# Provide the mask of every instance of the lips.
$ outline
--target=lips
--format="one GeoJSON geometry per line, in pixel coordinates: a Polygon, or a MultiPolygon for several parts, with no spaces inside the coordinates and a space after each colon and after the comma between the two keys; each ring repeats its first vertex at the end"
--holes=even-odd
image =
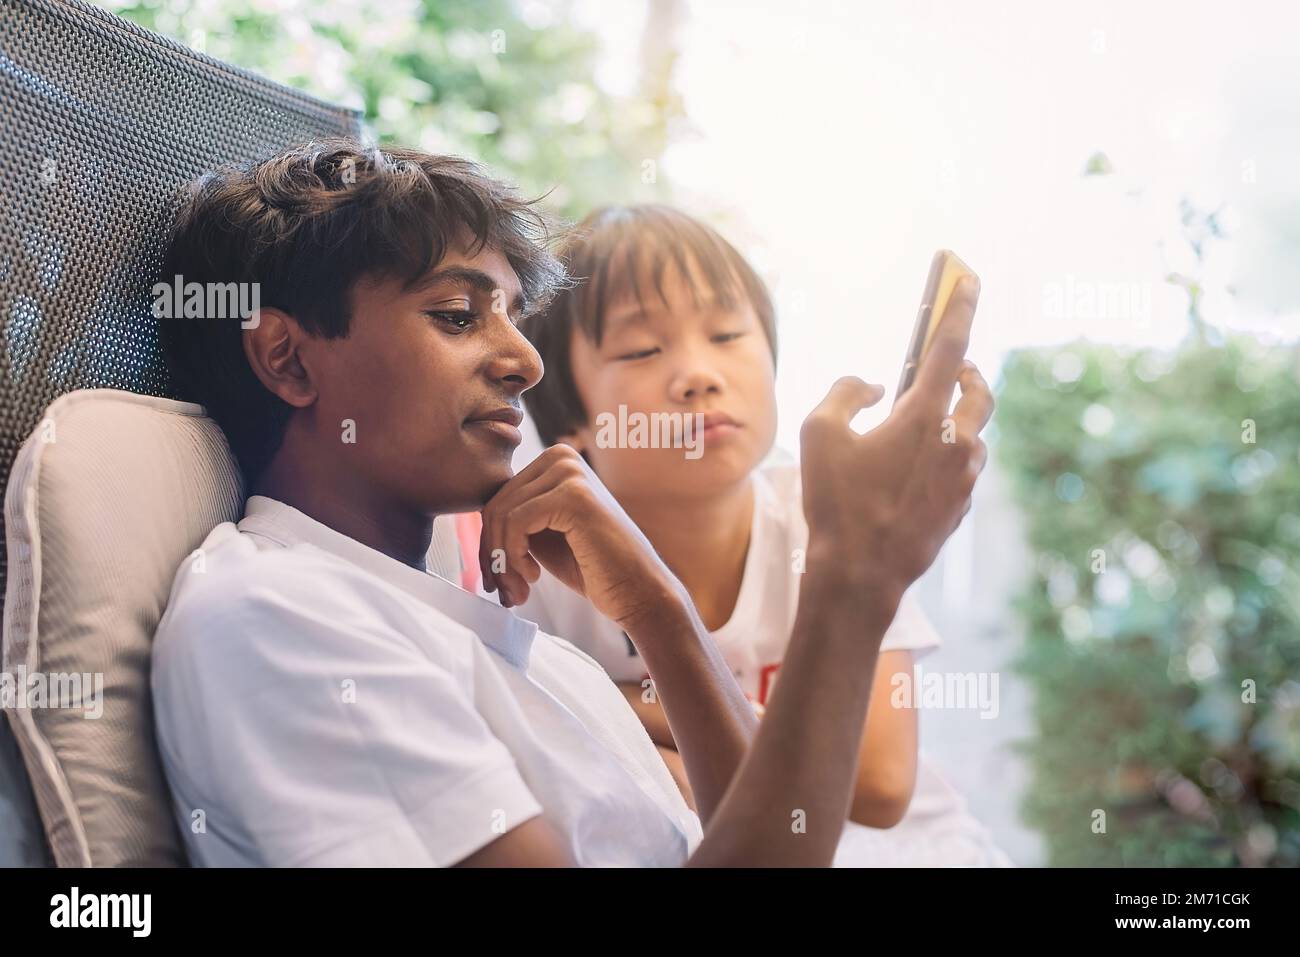
{"type": "Polygon", "coordinates": [[[684,414],[684,428],[677,430],[676,437],[679,442],[684,440],[685,431],[706,442],[730,436],[743,427],[735,418],[720,410],[689,412],[684,414]]]}
{"type": "Polygon", "coordinates": [[[523,412],[516,407],[507,405],[472,416],[465,420],[465,426],[475,431],[492,435],[516,445],[523,441],[519,427],[523,420],[523,412]]]}
{"type": "Polygon", "coordinates": [[[466,422],[477,422],[492,421],[503,422],[517,428],[523,421],[523,412],[515,406],[503,406],[491,411],[470,417],[466,422]]]}
{"type": "Polygon", "coordinates": [[[706,443],[715,442],[733,435],[743,426],[726,412],[716,411],[704,413],[702,437],[706,443]]]}
{"type": "Polygon", "coordinates": [[[704,428],[707,431],[718,426],[726,426],[739,427],[740,423],[725,412],[717,411],[705,412],[703,420],[704,428]]]}

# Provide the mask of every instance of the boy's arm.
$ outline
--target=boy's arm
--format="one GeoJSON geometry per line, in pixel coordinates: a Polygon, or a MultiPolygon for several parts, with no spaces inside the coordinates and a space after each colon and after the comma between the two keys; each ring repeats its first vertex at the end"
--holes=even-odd
{"type": "Polygon", "coordinates": [[[686,804],[694,811],[698,812],[683,759],[678,751],[671,747],[658,744],[657,748],[680,791],[686,804]]]}
{"type": "Polygon", "coordinates": [[[659,746],[676,750],[676,745],[663,708],[659,703],[652,683],[647,685],[643,682],[629,682],[618,682],[618,686],[643,725],[652,741],[659,746]]]}
{"type": "Polygon", "coordinates": [[[905,650],[880,652],[859,756],[855,790],[848,818],[858,824],[876,828],[889,828],[900,822],[908,807],[915,787],[918,739],[916,711],[909,707],[895,707],[893,701],[893,675],[900,673],[912,675],[912,652],[905,650]]]}
{"type": "Polygon", "coordinates": [[[808,563],[799,615],[778,684],[751,745],[737,752],[727,740],[711,736],[708,694],[699,694],[713,679],[735,680],[726,670],[710,675],[693,660],[693,644],[685,618],[673,625],[670,612],[642,631],[645,660],[657,678],[660,696],[677,732],[678,746],[693,783],[703,775],[727,773],[731,784],[706,823],[704,837],[689,863],[698,866],[824,866],[831,861],[847,815],[856,755],[870,694],[876,649],[893,615],[902,590],[885,577],[842,575],[829,560],[808,563]]]}

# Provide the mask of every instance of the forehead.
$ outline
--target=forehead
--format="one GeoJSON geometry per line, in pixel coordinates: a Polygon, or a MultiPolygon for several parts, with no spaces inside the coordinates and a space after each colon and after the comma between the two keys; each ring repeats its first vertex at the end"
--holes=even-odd
{"type": "Polygon", "coordinates": [[[524,306],[520,280],[509,260],[501,250],[493,246],[481,246],[463,229],[435,264],[414,278],[404,275],[374,275],[365,277],[357,283],[354,292],[367,298],[391,301],[423,297],[432,294],[503,295],[507,304],[516,307],[524,306]]]}
{"type": "Polygon", "coordinates": [[[465,291],[491,295],[500,290],[511,303],[521,298],[522,290],[519,278],[505,255],[498,248],[486,246],[480,249],[459,245],[448,249],[440,261],[409,285],[406,291],[412,294],[420,294],[442,287],[453,287],[465,291]]]}

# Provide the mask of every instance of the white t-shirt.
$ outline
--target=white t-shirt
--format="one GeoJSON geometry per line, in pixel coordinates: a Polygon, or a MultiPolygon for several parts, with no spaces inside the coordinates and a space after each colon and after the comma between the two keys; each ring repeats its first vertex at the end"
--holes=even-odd
{"type": "MultiPolygon", "coordinates": [[[[755,500],[750,541],[741,586],[731,618],[711,635],[746,696],[764,705],[772,690],[794,626],[808,533],[803,511],[799,465],[779,464],[760,469],[753,474],[755,500]]],[[[872,829],[848,821],[835,860],[835,866],[1005,866],[1008,862],[985,828],[966,811],[964,799],[929,765],[923,754],[918,757],[917,781],[909,808],[901,822],[888,830],[872,829]]],[[[649,676],[627,635],[566,586],[545,571],[518,612],[523,617],[536,621],[543,630],[560,633],[599,662],[616,682],[640,682],[649,676]]],[[[882,639],[881,651],[910,651],[917,658],[939,646],[941,639],[910,592],[904,595],[895,617],[882,639]]]]}
{"type": "Polygon", "coordinates": [[[587,655],[500,607],[359,543],[281,502],[254,495],[240,524],[220,524],[178,572],[154,642],[152,684],[160,751],[189,855],[195,865],[345,866],[453,864],[535,815],[545,815],[568,843],[574,859],[582,865],[681,865],[701,839],[701,828],[625,697],[587,655]]]}

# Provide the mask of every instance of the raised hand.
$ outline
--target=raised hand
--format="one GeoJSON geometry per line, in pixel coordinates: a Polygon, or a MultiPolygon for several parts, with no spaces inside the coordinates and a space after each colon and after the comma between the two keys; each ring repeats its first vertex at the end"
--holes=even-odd
{"type": "Polygon", "coordinates": [[[599,612],[626,629],[640,617],[650,613],[667,598],[681,599],[686,592],[640,531],[575,450],[564,444],[549,448],[501,488],[484,508],[479,560],[486,589],[500,591],[502,604],[508,607],[526,601],[530,584],[537,581],[543,568],[588,599],[599,612]]]}
{"type": "Polygon", "coordinates": [[[886,586],[887,593],[899,595],[927,569],[970,506],[970,495],[988,454],[979,434],[992,415],[994,403],[989,387],[973,363],[964,358],[978,298],[978,281],[968,277],[958,283],[912,388],[901,397],[886,420],[865,435],[857,435],[848,425],[859,410],[877,403],[885,389],[850,376],[836,381],[825,400],[805,419],[801,434],[804,507],[809,527],[809,566],[815,561],[850,583],[860,581],[886,586]],[[949,410],[954,383],[962,389],[956,408],[949,410]]]}

